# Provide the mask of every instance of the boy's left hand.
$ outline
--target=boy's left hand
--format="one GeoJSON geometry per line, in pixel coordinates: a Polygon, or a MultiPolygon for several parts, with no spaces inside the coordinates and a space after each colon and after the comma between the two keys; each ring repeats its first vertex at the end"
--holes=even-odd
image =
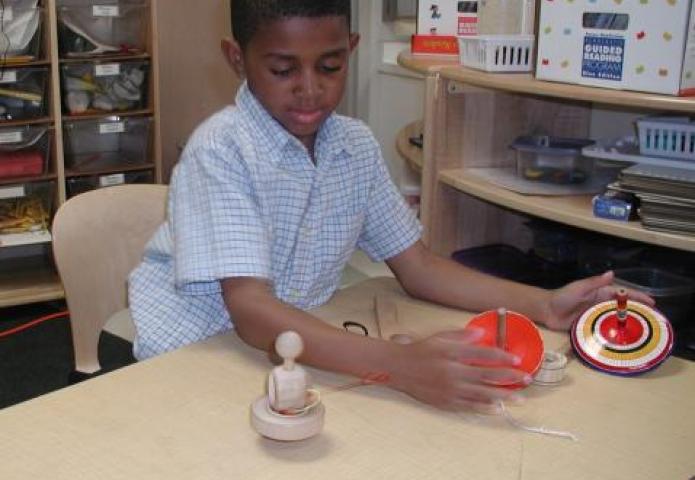
{"type": "MultiPolygon", "coordinates": [[[[610,271],[600,275],[573,282],[559,289],[552,291],[543,316],[539,321],[551,330],[568,330],[575,319],[589,308],[599,303],[613,299],[617,289],[613,286],[614,274],[610,271]]],[[[644,293],[633,290],[628,290],[629,298],[651,306],[655,303],[653,299],[644,293]]]]}

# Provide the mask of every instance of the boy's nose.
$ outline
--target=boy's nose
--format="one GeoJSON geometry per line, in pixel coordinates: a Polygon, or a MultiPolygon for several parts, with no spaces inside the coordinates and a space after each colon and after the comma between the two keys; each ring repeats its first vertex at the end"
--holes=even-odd
{"type": "Polygon", "coordinates": [[[295,93],[305,101],[308,100],[310,101],[315,99],[321,93],[322,87],[319,78],[312,72],[305,72],[302,76],[296,88],[295,93]]]}

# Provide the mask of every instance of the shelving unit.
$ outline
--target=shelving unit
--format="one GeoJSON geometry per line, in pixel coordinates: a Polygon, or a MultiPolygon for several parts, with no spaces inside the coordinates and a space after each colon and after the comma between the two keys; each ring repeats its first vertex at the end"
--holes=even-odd
{"type": "MultiPolygon", "coordinates": [[[[50,217],[69,196],[66,186],[68,180],[90,176],[108,181],[98,182],[94,185],[118,184],[130,172],[143,172],[154,182],[161,182],[162,174],[159,91],[159,71],[157,45],[157,0],[144,0],[145,30],[143,51],[64,58],[60,56],[59,39],[59,9],[68,3],[59,0],[39,0],[41,40],[39,58],[23,63],[8,62],[0,66],[3,71],[11,70],[19,72],[30,67],[47,67],[49,71],[45,94],[48,99],[47,115],[39,118],[0,120],[0,132],[29,125],[45,126],[51,134],[47,167],[43,174],[0,179],[0,199],[8,197],[12,188],[20,188],[41,182],[50,182],[54,190],[50,217]],[[67,168],[66,157],[65,122],[80,121],[91,121],[101,129],[102,121],[115,116],[122,119],[151,117],[151,127],[146,140],[146,160],[135,165],[124,164],[78,170],[67,168]],[[106,108],[99,110],[92,109],[80,114],[69,114],[65,105],[62,70],[83,64],[88,68],[94,68],[94,78],[99,76],[95,65],[109,65],[117,76],[121,70],[121,65],[139,61],[149,63],[149,69],[142,90],[147,101],[136,108],[116,107],[113,111],[106,108]]],[[[52,263],[49,233],[39,240],[30,238],[24,243],[3,241],[0,234],[0,307],[62,298],[64,294],[61,283],[52,263]],[[42,243],[29,254],[13,255],[14,249],[42,243]]],[[[81,3],[95,18],[102,15],[115,19],[122,14],[125,3],[110,1],[85,1],[81,3]]],[[[100,133],[110,133],[100,129],[100,133]]]]}
{"type": "Polygon", "coordinates": [[[421,148],[410,143],[410,138],[419,136],[422,132],[422,122],[417,121],[409,124],[400,131],[396,140],[396,150],[406,161],[412,170],[421,173],[423,168],[423,159],[422,148],[421,148]]]}
{"type": "MultiPolygon", "coordinates": [[[[538,217],[608,235],[695,253],[695,237],[665,233],[644,229],[638,221],[626,222],[611,221],[592,217],[591,195],[553,196],[521,195],[500,187],[477,175],[474,168],[510,167],[514,165],[513,153],[507,147],[517,136],[540,130],[552,135],[572,137],[588,137],[592,108],[597,105],[627,110],[635,109],[695,114],[695,98],[678,97],[603,89],[540,81],[527,74],[492,74],[478,71],[434,59],[422,59],[404,52],[399,57],[399,65],[425,75],[426,101],[424,124],[424,150],[420,161],[414,152],[399,148],[399,152],[414,165],[422,164],[422,185],[421,216],[425,228],[424,241],[436,252],[447,255],[458,249],[498,242],[525,247],[521,228],[527,216],[538,217]]],[[[409,126],[402,130],[397,143],[409,135],[409,126]]]]}

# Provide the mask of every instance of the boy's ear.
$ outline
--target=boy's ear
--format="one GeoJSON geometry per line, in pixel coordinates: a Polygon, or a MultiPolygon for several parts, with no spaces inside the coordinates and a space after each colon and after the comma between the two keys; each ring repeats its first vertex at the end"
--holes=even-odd
{"type": "Polygon", "coordinates": [[[221,42],[221,50],[226,60],[236,73],[242,78],[244,77],[244,66],[243,62],[242,51],[238,43],[233,38],[225,37],[221,42]]]}
{"type": "Polygon", "coordinates": [[[354,51],[357,47],[359,43],[360,39],[360,34],[358,33],[351,33],[350,36],[349,40],[349,44],[350,52],[354,51]]]}

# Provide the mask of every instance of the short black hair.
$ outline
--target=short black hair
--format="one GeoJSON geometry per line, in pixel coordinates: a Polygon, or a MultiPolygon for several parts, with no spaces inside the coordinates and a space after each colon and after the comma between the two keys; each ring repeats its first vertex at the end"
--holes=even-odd
{"type": "Polygon", "coordinates": [[[351,0],[231,0],[231,8],[232,30],[234,38],[243,50],[245,49],[253,36],[262,24],[279,19],[293,17],[313,17],[340,16],[345,17],[349,28],[351,19],[351,0]]]}

